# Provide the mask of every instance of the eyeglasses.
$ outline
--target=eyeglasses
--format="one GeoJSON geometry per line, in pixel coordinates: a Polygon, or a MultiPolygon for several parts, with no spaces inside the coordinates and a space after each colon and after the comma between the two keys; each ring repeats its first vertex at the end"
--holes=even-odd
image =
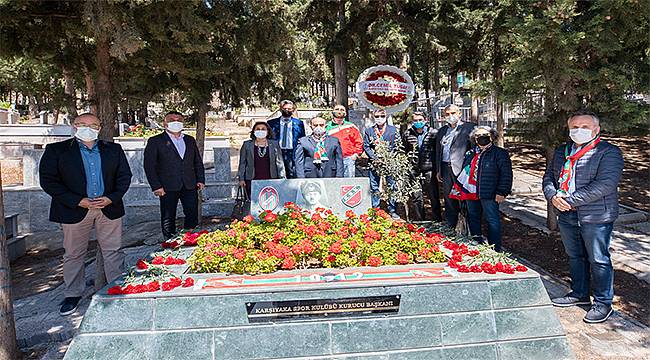
{"type": "Polygon", "coordinates": [[[458,112],[447,112],[445,113],[447,116],[451,115],[458,114],[458,112]]]}
{"type": "Polygon", "coordinates": [[[91,124],[90,125],[86,124],[75,124],[74,126],[78,128],[90,128],[94,130],[99,130],[100,128],[100,126],[99,125],[91,124]]]}

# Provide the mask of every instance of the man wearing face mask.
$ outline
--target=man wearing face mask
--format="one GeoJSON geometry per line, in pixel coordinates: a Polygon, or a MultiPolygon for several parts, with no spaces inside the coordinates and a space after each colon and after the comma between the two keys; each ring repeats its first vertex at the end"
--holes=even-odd
{"type": "Polygon", "coordinates": [[[450,198],[449,194],[455,181],[456,177],[461,171],[466,152],[471,148],[469,133],[477,126],[473,123],[463,123],[461,120],[461,112],[457,105],[450,104],[445,107],[443,113],[447,124],[439,129],[436,137],[437,177],[442,184],[445,208],[444,213],[447,225],[453,228],[457,225],[460,208],[460,204],[458,200],[450,198]]]}
{"type": "Polygon", "coordinates": [[[39,165],[40,184],[44,191],[52,197],[49,220],[62,224],[64,239],[63,275],[65,284],[65,298],[60,309],[60,315],[68,315],[74,313],[85,289],[85,259],[89,240],[93,229],[104,260],[104,270],[107,281],[111,282],[122,274],[124,255],[121,250],[122,217],[125,213],[122,199],[129,187],[132,175],[125,155],[120,145],[98,139],[100,121],[94,114],[86,113],[74,118],[74,138],[47,145],[39,165]]]}
{"type": "Polygon", "coordinates": [[[320,117],[315,117],[310,120],[310,125],[313,131],[311,135],[300,138],[298,144],[295,154],[295,159],[296,173],[298,178],[320,178],[343,177],[344,173],[342,150],[338,139],[327,135],[326,130],[326,121],[320,117]]]}
{"type": "Polygon", "coordinates": [[[198,190],[202,190],[205,186],[205,176],[202,158],[194,138],[182,133],[184,116],[180,113],[173,111],[166,114],[163,123],[165,128],[164,132],[149,139],[144,151],[144,168],[150,186],[155,196],[159,197],[160,203],[162,233],[164,238],[168,239],[174,236],[176,232],[176,210],[180,199],[185,217],[183,229],[190,229],[195,227],[199,224],[198,213],[198,190]]]}
{"type": "Polygon", "coordinates": [[[423,193],[426,193],[431,203],[433,215],[433,220],[438,222],[442,221],[437,177],[433,174],[436,168],[435,148],[436,150],[435,140],[437,131],[429,126],[423,113],[415,111],[412,115],[412,121],[411,125],[407,130],[404,136],[405,149],[407,153],[413,153],[412,161],[414,177],[422,176],[421,184],[422,190],[414,195],[412,201],[415,209],[413,218],[416,220],[424,220],[425,216],[423,193]]]}
{"type": "Polygon", "coordinates": [[[285,166],[285,170],[288,178],[296,178],[296,171],[294,163],[295,155],[299,139],[305,136],[305,130],[303,122],[300,119],[292,117],[295,107],[294,103],[289,100],[281,100],[280,107],[281,116],[277,118],[269,120],[268,124],[276,138],[272,139],[279,142],[282,153],[285,166]]]}
{"type": "MultiPolygon", "coordinates": [[[[386,112],[381,109],[375,111],[372,115],[374,121],[374,125],[365,129],[364,134],[364,139],[363,148],[371,162],[377,159],[374,150],[379,141],[384,141],[388,143],[391,151],[395,150],[399,135],[395,127],[386,123],[387,119],[386,112]]],[[[380,189],[380,177],[378,173],[371,169],[369,172],[370,187],[372,194],[372,208],[378,208],[380,204],[379,187],[380,189]]],[[[393,219],[398,219],[400,218],[396,211],[396,203],[392,200],[388,200],[388,211],[393,219]]],[[[386,177],[387,186],[394,186],[394,179],[391,177],[386,177]]]]}
{"type": "Polygon", "coordinates": [[[332,114],[334,118],[328,124],[326,128],[328,135],[335,137],[339,140],[342,148],[344,169],[344,177],[355,177],[356,168],[355,165],[356,160],[363,152],[363,141],[359,129],[352,123],[346,120],[346,108],[342,105],[336,105],[332,114]]]}
{"type": "Polygon", "coordinates": [[[495,129],[485,126],[478,126],[470,134],[471,142],[476,145],[466,154],[462,169],[457,177],[449,196],[454,199],[466,201],[468,212],[467,219],[471,236],[479,243],[483,242],[481,223],[481,217],[485,218],[488,231],[487,238],[489,244],[494,245],[494,250],[501,252],[501,229],[499,205],[511,192],[513,177],[511,161],[508,152],[494,144],[498,135],[495,129]]]}
{"type": "Polygon", "coordinates": [[[551,299],[554,306],[565,307],[577,305],[592,305],[583,320],[588,323],[598,323],[606,321],[612,313],[613,285],[614,274],[609,249],[613,225],[618,215],[618,199],[617,188],[622,172],[624,163],[621,151],[618,147],[600,139],[599,119],[594,113],[586,111],[577,111],[568,118],[569,135],[572,140],[562,145],[555,151],[553,159],[549,164],[543,178],[543,190],[546,198],[557,209],[558,223],[563,244],[568,255],[571,278],[571,292],[563,297],[551,299]],[[591,291],[594,300],[593,305],[589,296],[591,291]]]}

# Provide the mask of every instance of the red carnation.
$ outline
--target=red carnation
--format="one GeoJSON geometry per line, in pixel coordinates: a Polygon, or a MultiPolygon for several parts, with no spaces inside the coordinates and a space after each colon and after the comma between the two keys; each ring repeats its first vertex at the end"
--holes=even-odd
{"type": "Polygon", "coordinates": [[[189,277],[185,279],[182,285],[182,287],[192,287],[194,284],[194,279],[190,277],[189,277]]]}
{"type": "Polygon", "coordinates": [[[246,254],[246,249],[242,248],[238,248],[233,251],[233,256],[239,260],[243,260],[245,258],[246,254]]]}
{"type": "Polygon", "coordinates": [[[158,281],[153,281],[147,284],[147,292],[154,292],[160,290],[160,285],[158,281]]]}
{"type": "Polygon", "coordinates": [[[457,271],[462,273],[466,273],[470,272],[470,269],[465,265],[460,265],[457,269],[457,271]]]}
{"type": "Polygon", "coordinates": [[[470,266],[469,270],[474,273],[481,273],[482,271],[482,269],[477,265],[474,265],[470,266]]]}
{"type": "Polygon", "coordinates": [[[277,215],[273,213],[269,212],[268,214],[264,216],[264,220],[269,223],[275,221],[277,219],[277,215]]]}
{"type": "Polygon", "coordinates": [[[108,295],[119,295],[123,294],[122,288],[119,286],[113,286],[107,290],[108,295]]]}
{"type": "Polygon", "coordinates": [[[396,255],[396,259],[398,263],[402,265],[407,264],[410,262],[410,256],[407,254],[400,251],[396,255]]]}
{"type": "Polygon", "coordinates": [[[157,256],[152,259],[151,264],[156,265],[162,265],[165,261],[165,259],[161,256],[157,256]]]}
{"type": "Polygon", "coordinates": [[[334,255],[330,255],[326,257],[326,260],[331,263],[334,263],[336,260],[336,256],[334,255]]]}
{"type": "Polygon", "coordinates": [[[342,250],[342,247],[340,242],[336,242],[329,247],[329,251],[330,251],[335,254],[340,254],[342,250]]]}
{"type": "Polygon", "coordinates": [[[517,265],[515,268],[516,271],[521,272],[525,272],[529,269],[523,265],[517,265]]]}
{"type": "Polygon", "coordinates": [[[382,262],[382,259],[379,257],[374,256],[370,256],[368,259],[368,265],[375,267],[381,266],[382,262]]]}
{"type": "Polygon", "coordinates": [[[292,257],[286,257],[281,265],[282,269],[286,269],[289,270],[295,268],[296,262],[294,258],[292,257]]]}
{"type": "Polygon", "coordinates": [[[144,270],[148,269],[148,265],[147,264],[143,259],[139,259],[136,264],[136,268],[140,270],[144,270]]]}
{"type": "Polygon", "coordinates": [[[473,249],[468,252],[468,255],[474,257],[479,255],[480,254],[479,250],[475,249],[473,249]]]}

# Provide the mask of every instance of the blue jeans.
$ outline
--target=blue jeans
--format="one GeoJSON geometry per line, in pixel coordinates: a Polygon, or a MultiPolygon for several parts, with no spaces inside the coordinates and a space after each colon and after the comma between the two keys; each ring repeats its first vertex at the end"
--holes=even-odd
{"type": "MultiPolygon", "coordinates": [[[[379,185],[380,180],[380,176],[373,170],[369,170],[370,189],[372,194],[371,200],[373,208],[378,208],[380,204],[379,185]]],[[[392,200],[387,201],[388,212],[392,214],[396,211],[396,203],[392,200]]],[[[394,187],[395,185],[393,177],[386,177],[386,181],[388,186],[394,187]]]]}
{"type": "Polygon", "coordinates": [[[614,274],[609,251],[613,227],[613,223],[606,223],[596,224],[579,222],[576,211],[561,213],[558,218],[558,223],[563,244],[569,259],[570,272],[572,281],[571,287],[573,296],[581,298],[589,297],[589,291],[591,286],[595,302],[611,305],[613,297],[613,278],[614,274]]]}
{"type": "Polygon", "coordinates": [[[344,177],[350,178],[351,177],[355,177],[356,169],[355,159],[351,157],[344,157],[343,159],[344,171],[344,177]]]}
{"type": "Polygon", "coordinates": [[[488,232],[487,236],[489,244],[494,245],[495,251],[501,251],[501,229],[499,205],[494,199],[483,199],[479,200],[470,200],[466,201],[468,212],[468,222],[470,233],[476,239],[482,241],[481,216],[485,217],[488,227],[488,232]]]}

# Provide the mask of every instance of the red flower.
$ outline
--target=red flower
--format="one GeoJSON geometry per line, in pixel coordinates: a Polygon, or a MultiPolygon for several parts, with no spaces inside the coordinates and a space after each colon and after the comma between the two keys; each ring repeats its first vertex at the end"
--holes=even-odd
{"type": "Polygon", "coordinates": [[[408,230],[411,231],[415,231],[416,228],[414,224],[409,223],[407,226],[408,230]]]}
{"type": "Polygon", "coordinates": [[[336,260],[336,256],[334,255],[330,255],[326,257],[326,260],[331,263],[334,263],[336,260]]]}
{"type": "Polygon", "coordinates": [[[379,257],[374,256],[370,256],[368,259],[368,265],[375,267],[381,266],[382,262],[382,259],[379,257]]]}
{"type": "Polygon", "coordinates": [[[470,269],[465,265],[460,265],[457,269],[457,271],[462,273],[466,273],[470,272],[470,269]]]}
{"type": "Polygon", "coordinates": [[[504,267],[503,272],[509,274],[513,274],[515,273],[515,269],[512,265],[508,264],[507,263],[504,267]]]}
{"type": "Polygon", "coordinates": [[[294,269],[296,264],[296,262],[294,258],[292,257],[286,257],[281,265],[282,269],[288,269],[286,270],[294,269]]]}
{"type": "Polygon", "coordinates": [[[190,277],[189,277],[185,279],[182,285],[182,287],[192,287],[194,284],[194,279],[190,277]]]}
{"type": "Polygon", "coordinates": [[[474,257],[479,255],[480,253],[480,251],[476,249],[473,249],[469,251],[467,255],[474,257]]]}
{"type": "Polygon", "coordinates": [[[395,237],[397,236],[397,232],[395,230],[391,229],[389,232],[389,236],[391,237],[395,237]]]}
{"type": "Polygon", "coordinates": [[[314,222],[318,222],[318,221],[322,220],[322,218],[320,214],[318,213],[314,213],[311,218],[312,221],[314,222]]]}
{"type": "Polygon", "coordinates": [[[160,285],[158,281],[153,281],[147,284],[147,292],[154,292],[160,290],[160,285]]]}
{"type": "Polygon", "coordinates": [[[162,265],[165,261],[165,259],[161,256],[157,256],[152,259],[151,264],[156,265],[162,265]]]}
{"type": "Polygon", "coordinates": [[[136,264],[136,268],[140,270],[146,270],[148,267],[147,263],[142,259],[139,259],[136,264]]]}
{"type": "Polygon", "coordinates": [[[173,248],[171,249],[178,247],[180,244],[175,240],[173,241],[167,241],[162,243],[162,248],[173,248]]]}
{"type": "Polygon", "coordinates": [[[342,248],[341,243],[337,241],[329,247],[329,251],[330,251],[335,254],[340,254],[342,250],[342,248]]]}
{"type": "Polygon", "coordinates": [[[351,249],[356,249],[358,246],[358,244],[356,240],[351,240],[349,244],[351,249]]]}
{"type": "Polygon", "coordinates": [[[518,272],[524,272],[528,271],[527,267],[524,267],[526,266],[520,264],[515,267],[515,270],[518,272]]]}
{"type": "Polygon", "coordinates": [[[281,231],[276,231],[273,237],[273,239],[276,243],[277,242],[285,238],[286,236],[286,234],[285,233],[281,231]]]}
{"type": "Polygon", "coordinates": [[[494,267],[497,272],[504,272],[504,267],[503,263],[499,262],[497,262],[494,267]]]}
{"type": "Polygon", "coordinates": [[[482,269],[477,265],[474,265],[470,266],[469,270],[474,273],[481,273],[482,271],[482,269]]]}
{"type": "Polygon", "coordinates": [[[400,251],[396,254],[396,259],[398,263],[402,265],[407,264],[410,262],[410,256],[407,254],[400,251]]]}
{"type": "Polygon", "coordinates": [[[269,223],[275,221],[277,219],[277,215],[273,213],[269,212],[268,214],[264,216],[264,220],[269,223]]]}
{"type": "Polygon", "coordinates": [[[119,295],[123,294],[122,288],[119,286],[113,286],[107,290],[108,295],[119,295]]]}
{"type": "Polygon", "coordinates": [[[251,223],[255,220],[254,219],[251,215],[246,215],[243,219],[243,221],[250,224],[251,223]]]}
{"type": "Polygon", "coordinates": [[[356,215],[353,210],[348,210],[345,212],[345,216],[351,219],[353,219],[357,216],[356,215]]]}
{"type": "Polygon", "coordinates": [[[231,237],[235,237],[237,233],[236,230],[232,229],[228,230],[226,234],[227,236],[233,238],[231,237]]]}
{"type": "Polygon", "coordinates": [[[241,260],[242,260],[245,258],[246,254],[246,249],[244,248],[238,248],[233,251],[233,255],[236,259],[241,260]]]}

